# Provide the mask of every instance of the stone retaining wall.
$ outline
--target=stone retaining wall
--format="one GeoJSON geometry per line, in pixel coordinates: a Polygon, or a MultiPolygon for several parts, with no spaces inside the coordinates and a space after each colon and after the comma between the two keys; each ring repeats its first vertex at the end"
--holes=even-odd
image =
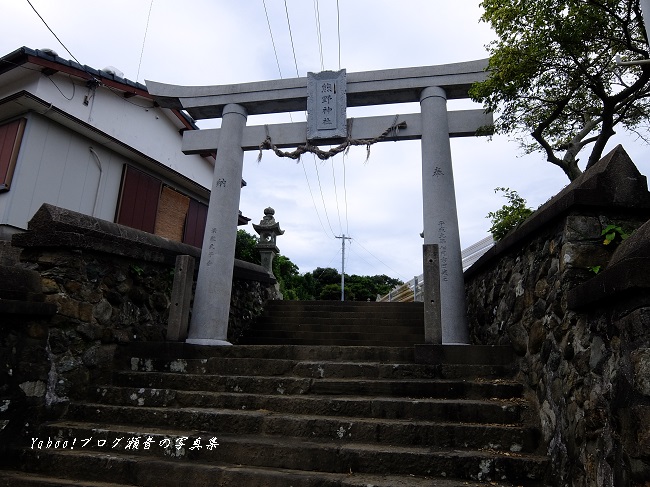
{"type": "MultiPolygon", "coordinates": [[[[29,431],[35,422],[59,415],[69,402],[84,395],[87,387],[109,379],[114,353],[119,344],[134,341],[165,341],[176,255],[183,254],[201,258],[199,249],[135,230],[44,204],[30,223],[28,232],[13,237],[13,245],[22,248],[20,268],[38,272],[41,286],[33,304],[22,300],[21,306],[0,313],[0,443],[29,431]],[[48,302],[56,312],[53,316],[29,314],[39,306],[47,308],[48,302]]],[[[228,339],[235,343],[247,324],[260,313],[267,300],[276,298],[275,280],[260,266],[236,261],[228,339]]]]}
{"type": "Polygon", "coordinates": [[[603,245],[602,229],[612,223],[630,231],[640,226],[650,218],[650,199],[645,178],[640,175],[620,146],[536,212],[524,225],[501,241],[466,272],[465,279],[472,344],[511,344],[518,356],[519,376],[539,405],[541,430],[552,462],[555,485],[580,486],[613,486],[642,485],[650,476],[650,295],[650,279],[628,283],[624,276],[643,266],[645,274],[650,275],[650,261],[623,259],[628,271],[614,270],[608,263],[617,259],[614,255],[649,241],[640,230],[617,248],[603,245]],[[607,292],[593,300],[597,290],[605,289],[604,280],[612,284],[607,292]],[[597,276],[590,268],[595,266],[603,268],[597,276]],[[605,279],[615,271],[617,279],[605,279]]]}

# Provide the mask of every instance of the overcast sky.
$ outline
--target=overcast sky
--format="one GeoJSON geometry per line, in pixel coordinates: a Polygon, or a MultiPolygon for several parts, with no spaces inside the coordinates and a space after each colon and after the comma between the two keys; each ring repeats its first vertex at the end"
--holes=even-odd
{"type": "MultiPolygon", "coordinates": [[[[338,0],[340,19],[337,23],[337,0],[285,0],[267,0],[249,0],[115,0],[99,2],[94,0],[30,0],[55,33],[81,63],[99,69],[112,65],[123,71],[126,78],[142,82],[148,80],[185,85],[216,85],[295,77],[313,71],[345,69],[350,72],[451,63],[486,58],[485,46],[493,37],[488,25],[480,22],[479,0],[338,0]],[[277,53],[278,65],[267,21],[267,12],[277,53]],[[317,26],[320,20],[320,43],[317,26]]],[[[240,210],[258,224],[265,207],[272,206],[285,234],[277,240],[282,253],[298,265],[302,274],[320,266],[341,267],[341,234],[354,238],[346,247],[346,273],[365,275],[384,274],[406,280],[422,272],[421,253],[422,209],[419,141],[374,144],[368,162],[364,147],[353,148],[345,159],[340,156],[324,162],[305,155],[299,163],[266,152],[260,164],[256,161],[257,153],[246,153],[243,175],[249,186],[243,189],[240,210]]],[[[505,199],[493,191],[498,185],[517,190],[533,209],[550,198],[569,182],[561,171],[547,162],[541,153],[523,157],[517,143],[506,137],[495,137],[491,142],[484,138],[451,139],[461,243],[463,248],[485,237],[491,222],[485,216],[505,203],[505,199]]],[[[22,47],[55,49],[62,58],[72,59],[24,0],[1,0],[0,56],[22,47]]],[[[631,137],[617,137],[607,148],[622,143],[643,174],[648,174],[648,147],[631,137]]],[[[417,104],[348,109],[348,117],[375,114],[415,113],[420,109],[417,104]]],[[[304,113],[274,115],[270,118],[249,117],[248,125],[305,120],[304,113]]],[[[450,110],[472,106],[470,101],[449,103],[450,110]]]]}

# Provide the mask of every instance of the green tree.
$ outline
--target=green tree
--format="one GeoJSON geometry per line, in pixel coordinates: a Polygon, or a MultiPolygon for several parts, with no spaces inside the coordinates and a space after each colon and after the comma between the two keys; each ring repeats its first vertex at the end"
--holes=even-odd
{"type": "MultiPolygon", "coordinates": [[[[285,300],[313,300],[317,299],[336,300],[340,299],[340,290],[341,274],[335,269],[318,267],[313,271],[300,275],[298,266],[287,257],[278,253],[273,261],[273,273],[277,280],[285,300]]],[[[345,300],[375,300],[377,294],[385,294],[401,281],[389,277],[385,275],[369,276],[346,275],[345,292],[345,300]]],[[[256,247],[258,239],[244,230],[238,230],[235,251],[235,258],[260,265],[261,260],[259,252],[256,247]]]]}
{"type": "Polygon", "coordinates": [[[638,0],[484,0],[480,3],[484,10],[482,20],[490,24],[498,38],[487,46],[490,54],[488,78],[470,88],[470,96],[498,115],[495,120],[495,133],[510,133],[515,135],[526,153],[543,152],[548,161],[560,167],[571,181],[583,172],[578,166],[578,152],[591,145],[587,169],[601,158],[606,145],[618,125],[640,134],[646,127],[650,106],[650,65],[617,66],[613,59],[618,54],[625,60],[645,60],[649,58],[648,45],[638,0]]]}
{"type": "Polygon", "coordinates": [[[514,190],[507,188],[500,187],[495,189],[495,192],[503,192],[505,197],[509,201],[503,207],[495,212],[489,212],[486,218],[490,218],[492,225],[489,230],[495,241],[501,240],[507,233],[516,228],[534,212],[526,206],[526,201],[514,190]]]}
{"type": "Polygon", "coordinates": [[[327,284],[323,286],[320,293],[318,297],[321,300],[340,300],[341,294],[341,288],[340,283],[336,284],[327,284]]]}
{"type": "Polygon", "coordinates": [[[235,248],[235,258],[241,260],[252,263],[259,264],[261,263],[261,259],[260,254],[256,247],[258,239],[244,230],[239,229],[237,232],[235,248]]]}

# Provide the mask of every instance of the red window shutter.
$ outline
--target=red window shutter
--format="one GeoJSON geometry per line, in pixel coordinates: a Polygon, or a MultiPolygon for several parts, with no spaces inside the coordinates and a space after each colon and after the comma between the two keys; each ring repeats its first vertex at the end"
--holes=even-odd
{"type": "Polygon", "coordinates": [[[123,177],[121,195],[117,215],[116,222],[134,228],[152,233],[154,233],[159,199],[162,185],[161,181],[149,175],[130,166],[126,166],[123,177]]]}
{"type": "Polygon", "coordinates": [[[9,189],[11,182],[24,130],[26,119],[20,119],[0,126],[0,191],[5,191],[9,189]]]}
{"type": "Polygon", "coordinates": [[[208,206],[192,199],[191,198],[186,221],[183,242],[196,247],[201,248],[205,231],[207,216],[208,206]]]}

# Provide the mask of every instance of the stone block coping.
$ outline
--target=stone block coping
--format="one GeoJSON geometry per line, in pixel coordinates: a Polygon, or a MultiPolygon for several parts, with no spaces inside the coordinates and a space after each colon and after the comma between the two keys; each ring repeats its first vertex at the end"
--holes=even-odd
{"type": "MultiPolygon", "coordinates": [[[[200,261],[201,252],[199,248],[142,231],[48,204],[43,204],[28,224],[28,232],[12,235],[12,245],[24,248],[59,248],[63,247],[92,250],[152,262],[163,263],[174,267],[176,255],[189,255],[200,261]]],[[[258,281],[265,284],[273,284],[277,281],[261,266],[235,259],[234,266],[234,278],[238,279],[258,281]]]]}
{"type": "Polygon", "coordinates": [[[622,146],[618,145],[598,162],[537,210],[521,225],[498,242],[463,273],[466,279],[479,273],[493,259],[509,250],[550,222],[578,207],[605,208],[619,208],[640,214],[650,215],[650,194],[647,187],[647,179],[638,170],[622,146]]]}

